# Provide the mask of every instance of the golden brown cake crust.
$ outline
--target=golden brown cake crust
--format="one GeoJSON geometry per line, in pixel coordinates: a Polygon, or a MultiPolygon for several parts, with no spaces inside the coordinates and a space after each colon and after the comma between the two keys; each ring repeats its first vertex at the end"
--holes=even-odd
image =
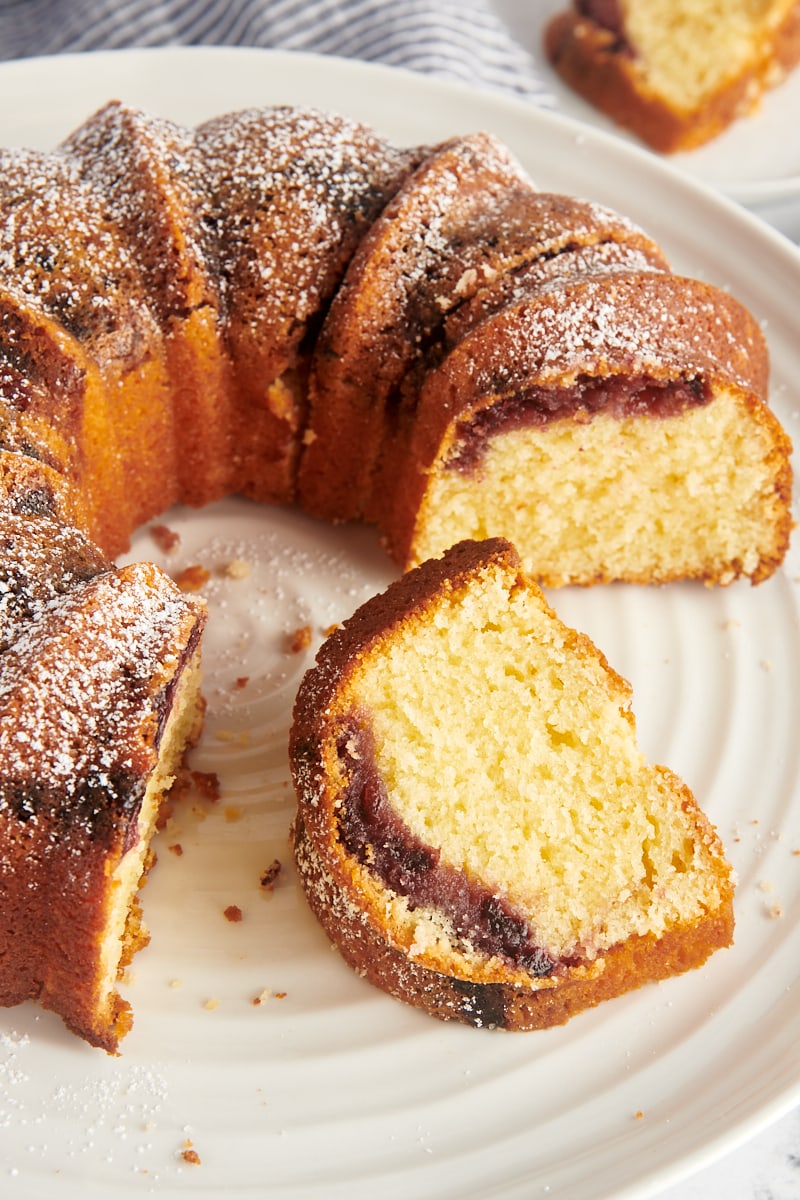
{"type": "Polygon", "coordinates": [[[301,435],[306,425],[306,383],[309,338],[315,335],[358,244],[422,153],[396,149],[365,126],[332,114],[283,106],[270,109],[253,109],[217,118],[197,128],[196,145],[204,165],[201,214],[209,226],[218,228],[218,262],[224,305],[223,335],[233,363],[237,400],[232,441],[237,453],[234,489],[261,501],[286,502],[293,499],[301,435]]]}
{"type": "Polygon", "coordinates": [[[515,280],[537,263],[550,262],[574,247],[603,244],[636,245],[649,260],[666,266],[658,246],[630,221],[590,201],[537,191],[502,145],[484,133],[449,142],[431,152],[390,202],[359,245],[322,328],[310,378],[310,431],[314,434],[301,459],[297,497],[304,508],[315,515],[337,519],[380,518],[383,481],[374,478],[380,457],[394,454],[388,432],[404,420],[423,375],[446,352],[445,323],[501,282],[515,280]],[[340,466],[336,475],[326,467],[334,457],[340,466]]]}

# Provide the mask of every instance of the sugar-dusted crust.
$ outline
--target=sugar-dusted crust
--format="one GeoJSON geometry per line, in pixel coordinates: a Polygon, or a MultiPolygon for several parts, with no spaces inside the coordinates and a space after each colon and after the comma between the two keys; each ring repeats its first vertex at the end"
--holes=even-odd
{"type": "MultiPolygon", "coordinates": [[[[568,85],[622,127],[629,130],[662,154],[690,150],[711,140],[738,119],[752,112],[765,90],[778,84],[800,59],[800,5],[794,4],[774,29],[754,40],[752,56],[698,103],[682,110],[651,88],[645,71],[619,31],[601,26],[573,9],[557,14],[545,28],[544,43],[547,56],[568,85]]],[[[713,55],[715,48],[712,41],[708,52],[713,55]]]]}
{"type": "MultiPolygon", "coordinates": [[[[484,543],[463,543],[406,575],[368,603],[331,636],[299,687],[290,739],[290,758],[298,800],[294,837],[296,864],[311,907],[334,944],[357,972],[391,994],[442,1018],[522,1030],[561,1023],[580,1010],[630,989],[698,966],[714,951],[731,943],[733,932],[733,882],[718,835],[684,784],[663,767],[638,775],[642,805],[655,804],[675,825],[676,846],[694,845],[685,869],[697,878],[697,894],[688,899],[658,881],[657,852],[652,850],[653,899],[644,890],[641,912],[629,906],[644,882],[634,871],[624,889],[627,915],[617,925],[610,896],[619,890],[619,877],[600,903],[605,915],[587,913],[584,926],[564,937],[547,924],[550,905],[534,900],[524,919],[542,952],[514,958],[515,934],[503,945],[492,938],[505,916],[519,918],[519,899],[498,893],[492,879],[500,843],[493,838],[492,867],[478,868],[482,851],[469,851],[468,885],[473,895],[487,872],[481,912],[492,913],[488,932],[462,923],[458,881],[446,867],[438,900],[430,894],[443,846],[397,839],[397,816],[374,830],[374,839],[390,838],[391,882],[383,875],[385,856],[380,845],[353,841],[351,812],[384,813],[396,803],[390,782],[371,775],[369,740],[356,733],[372,726],[366,679],[402,670],[397,682],[397,721],[411,701],[406,681],[425,664],[396,657],[434,625],[446,631],[455,611],[470,605],[476,591],[498,574],[505,579],[511,605],[518,590],[534,587],[519,571],[519,559],[507,542],[497,539],[484,543]],[[424,872],[424,900],[414,892],[416,873],[424,872]],[[408,852],[408,868],[394,869],[408,852]]],[[[536,667],[544,675],[566,654],[582,665],[579,674],[606,695],[613,717],[598,736],[628,743],[634,731],[629,688],[586,638],[563,627],[534,588],[531,604],[553,636],[553,656],[536,667]]],[[[427,719],[420,715],[421,739],[414,746],[415,803],[430,813],[424,827],[437,829],[453,805],[457,825],[469,820],[465,787],[451,779],[452,763],[433,737],[426,739],[427,719]],[[442,777],[429,794],[420,780],[442,777]],[[420,769],[420,756],[431,756],[430,771],[420,769]]],[[[476,727],[482,730],[471,750],[490,760],[513,751],[495,751],[505,719],[514,724],[521,717],[493,711],[499,703],[487,668],[485,697],[476,727]]],[[[437,709],[457,724],[459,709],[476,702],[466,676],[445,678],[443,661],[436,657],[437,709]]],[[[515,807],[515,784],[507,791],[493,770],[491,786],[513,829],[518,818],[533,830],[540,817],[515,807]]],[[[496,629],[504,618],[490,606],[468,641],[478,655],[482,629],[496,629]]],[[[573,930],[569,907],[584,903],[574,894],[556,896],[559,920],[573,930]]],[[[491,826],[499,817],[486,794],[478,806],[491,826]]],[[[576,736],[592,744],[592,720],[605,721],[598,713],[576,736]]],[[[555,711],[538,712],[536,723],[561,722],[555,711]]],[[[522,742],[537,745],[537,725],[532,723],[522,742]]],[[[525,677],[525,662],[504,668],[525,677]]],[[[582,696],[574,696],[570,712],[581,712],[582,696]]],[[[542,854],[559,856],[545,838],[542,854]]],[[[589,805],[589,798],[576,793],[572,803],[589,805]]],[[[594,818],[588,806],[577,827],[594,818]]],[[[479,825],[476,836],[482,846],[487,830],[479,825]]],[[[448,726],[448,739],[460,736],[455,725],[448,726]]],[[[513,778],[527,774],[524,759],[513,778]]],[[[515,883],[525,895],[529,880],[515,883]]],[[[610,826],[607,840],[620,835],[610,826]]],[[[527,768],[533,779],[535,755],[527,768]]],[[[551,824],[545,811],[541,828],[551,824]]]]}
{"type": "Polygon", "coordinates": [[[447,352],[446,321],[470,311],[475,324],[482,316],[469,303],[580,246],[634,246],[651,262],[667,266],[660,249],[639,227],[597,203],[536,190],[503,144],[483,133],[455,140],[433,150],[403,184],[359,245],[323,326],[310,377],[310,429],[314,435],[302,456],[297,495],[304,508],[318,516],[339,519],[369,518],[381,522],[384,480],[375,478],[381,460],[394,454],[392,430],[413,417],[416,393],[426,372],[447,352]],[[337,473],[328,469],[332,459],[338,463],[337,473]]]}

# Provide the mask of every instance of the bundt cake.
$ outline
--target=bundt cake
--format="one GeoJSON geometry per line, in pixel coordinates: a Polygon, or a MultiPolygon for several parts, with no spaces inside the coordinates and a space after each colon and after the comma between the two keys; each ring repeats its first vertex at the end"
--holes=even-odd
{"type": "Polygon", "coordinates": [[[580,1010],[640,985],[698,966],[733,937],[732,876],[717,836],[685,785],[664,767],[648,765],[637,747],[630,689],[587,638],[559,621],[507,541],[463,542],[410,572],[363,606],[324,643],[296,698],[289,754],[299,802],[294,835],[297,866],[311,906],[330,938],[357,972],[393,995],[443,1019],[522,1030],[562,1023],[580,1010]]]}
{"type": "Polygon", "coordinates": [[[800,60],[800,3],[796,0],[573,0],[571,7],[555,16],[546,27],[544,39],[547,56],[565,82],[591,104],[661,153],[691,150],[714,138],[737,119],[754,111],[765,91],[779,84],[800,60]]]}
{"type": "Polygon", "coordinates": [[[316,517],[373,521],[403,569],[463,537],[506,536],[517,545],[527,569],[544,582],[764,579],[782,560],[789,536],[789,443],[766,404],[767,352],[758,323],[726,292],[672,275],[660,248],[631,222],[594,203],[538,191],[507,149],[485,133],[401,151],[345,118],[292,108],[253,110],[218,118],[192,131],[113,102],[87,121],[56,152],[4,151],[0,159],[0,449],[26,461],[0,478],[49,469],[56,508],[112,557],[124,549],[134,528],[177,502],[200,505],[235,491],[261,501],[296,502],[316,517]],[[705,346],[691,337],[695,321],[708,334],[705,346]],[[548,510],[561,517],[542,534],[548,510]]]}
{"type": "Polygon", "coordinates": [[[115,569],[83,535],[50,517],[4,507],[0,513],[0,1002],[10,1006],[32,998],[61,1016],[68,1027],[94,1045],[113,1053],[131,1021],[129,1005],[116,991],[117,977],[134,952],[147,941],[135,896],[149,863],[149,847],[159,809],[186,747],[198,733],[202,714],[199,692],[200,636],[206,619],[203,604],[183,596],[175,584],[150,563],[115,569]]]}
{"type": "Polygon", "coordinates": [[[283,107],[226,115],[192,130],[112,102],[51,152],[0,151],[0,644],[0,817],[4,824],[0,1004],[37,996],[89,1040],[113,1050],[129,1018],[112,985],[122,956],[135,941],[132,902],[157,808],[197,720],[196,650],[204,615],[152,567],[112,567],[136,527],[178,502],[200,506],[232,493],[274,503],[297,503],[316,517],[374,522],[399,567],[407,568],[465,538],[512,537],[528,573],[545,583],[660,582],[684,576],[724,584],[742,575],[757,583],[777,568],[788,548],[791,480],[788,439],[767,405],[767,348],[755,319],[726,292],[672,274],[660,248],[631,222],[592,202],[537,191],[507,148],[480,132],[431,147],[397,148],[345,117],[283,107]]]}

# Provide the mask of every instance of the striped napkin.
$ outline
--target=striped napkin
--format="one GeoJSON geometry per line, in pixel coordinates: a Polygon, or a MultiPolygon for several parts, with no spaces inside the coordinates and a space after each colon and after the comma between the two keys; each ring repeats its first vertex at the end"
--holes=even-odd
{"type": "Polygon", "coordinates": [[[190,45],[246,46],[316,52],[392,65],[519,96],[541,105],[551,103],[531,57],[517,44],[487,0],[313,0],[103,0],[0,0],[0,59],[119,48],[190,45]]]}

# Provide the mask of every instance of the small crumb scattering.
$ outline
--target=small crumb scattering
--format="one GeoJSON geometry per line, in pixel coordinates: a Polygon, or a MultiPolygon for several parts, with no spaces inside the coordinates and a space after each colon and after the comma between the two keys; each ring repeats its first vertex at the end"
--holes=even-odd
{"type": "Polygon", "coordinates": [[[227,729],[218,729],[215,734],[216,741],[247,747],[250,742],[250,734],[249,730],[242,730],[238,731],[227,729]]]}
{"type": "Polygon", "coordinates": [[[291,637],[289,645],[292,653],[299,653],[306,649],[310,646],[312,638],[312,631],[310,625],[305,625],[296,629],[291,637]]]}
{"type": "Polygon", "coordinates": [[[236,580],[240,580],[246,578],[251,574],[252,568],[251,564],[246,560],[238,558],[232,560],[226,564],[223,574],[227,577],[236,580]]]}
{"type": "Polygon", "coordinates": [[[262,874],[260,880],[260,885],[263,890],[270,892],[274,890],[277,881],[282,869],[282,863],[276,858],[262,874]]]}
{"type": "Polygon", "coordinates": [[[249,684],[250,678],[249,676],[240,676],[235,680],[233,685],[236,690],[241,690],[245,688],[249,684]]]}
{"type": "Polygon", "coordinates": [[[193,564],[178,573],[174,579],[180,590],[186,593],[200,592],[210,579],[210,571],[198,564],[193,564]]]}
{"type": "Polygon", "coordinates": [[[243,816],[243,810],[241,807],[230,805],[224,807],[224,815],[226,823],[235,823],[241,820],[243,816]]]}
{"type": "Polygon", "coordinates": [[[215,1011],[219,1007],[220,1001],[216,998],[209,998],[204,1000],[201,1007],[206,1011],[215,1011]]]}
{"type": "Polygon", "coordinates": [[[229,922],[238,923],[243,920],[243,914],[241,908],[237,905],[228,905],[224,910],[224,916],[229,922]]]}
{"type": "Polygon", "coordinates": [[[181,843],[177,842],[172,844],[167,847],[169,851],[177,857],[181,857],[183,854],[183,848],[181,843]]]}
{"type": "Polygon", "coordinates": [[[174,551],[180,544],[180,536],[178,532],[171,529],[165,524],[155,524],[150,527],[149,531],[153,540],[161,551],[168,554],[174,551]]]}
{"type": "Polygon", "coordinates": [[[273,991],[269,988],[265,988],[251,1000],[254,1006],[260,1006],[266,1003],[270,998],[279,1000],[287,997],[286,991],[273,991]]]}
{"type": "Polygon", "coordinates": [[[183,1161],[191,1165],[201,1165],[201,1160],[191,1141],[187,1139],[184,1143],[180,1152],[180,1156],[183,1161]]]}
{"type": "Polygon", "coordinates": [[[196,792],[198,792],[202,798],[210,802],[215,803],[219,801],[221,794],[220,780],[217,774],[213,772],[205,772],[193,771],[191,774],[191,783],[196,792]]]}

